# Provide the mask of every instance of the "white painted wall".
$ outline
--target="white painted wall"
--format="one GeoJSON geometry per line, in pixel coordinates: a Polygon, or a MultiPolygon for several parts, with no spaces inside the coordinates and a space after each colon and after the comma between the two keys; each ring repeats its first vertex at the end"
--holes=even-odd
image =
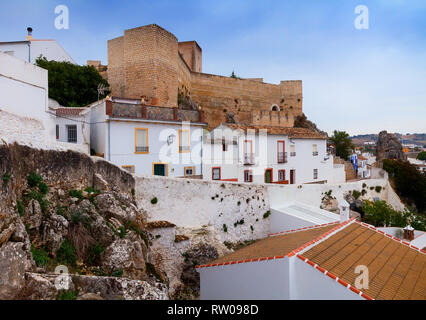
{"type": "Polygon", "coordinates": [[[136,199],[138,207],[144,208],[148,215],[148,221],[165,220],[171,222],[180,227],[191,227],[212,226],[222,241],[237,242],[245,240],[264,238],[270,233],[270,218],[264,219],[263,215],[270,209],[266,186],[261,185],[215,182],[192,179],[154,177],[135,175],[135,182],[136,199]],[[234,223],[244,218],[244,224],[234,227],[234,223]],[[150,201],[156,197],[159,203],[153,205],[150,201]],[[227,233],[223,227],[224,223],[227,227],[227,233]]]}
{"type": "Polygon", "coordinates": [[[47,112],[48,106],[48,71],[16,58],[2,53],[0,53],[0,109],[21,116],[34,119],[40,121],[48,133],[53,134],[52,129],[53,125],[47,112]]]}
{"type": "Polygon", "coordinates": [[[66,117],[61,117],[55,116],[55,125],[59,125],[59,137],[58,141],[64,142],[68,142],[68,136],[67,125],[77,125],[77,140],[76,144],[82,144],[89,154],[90,150],[90,112],[77,117],[68,116],[66,117]]]}
{"type": "Polygon", "coordinates": [[[364,298],[358,295],[353,292],[311,266],[301,260],[294,255],[290,260],[290,299],[293,300],[364,300],[364,298]]]}
{"type": "Polygon", "coordinates": [[[107,136],[108,128],[108,124],[104,121],[106,120],[105,109],[105,101],[103,100],[96,103],[91,106],[90,117],[90,124],[91,122],[90,131],[90,148],[94,149],[97,154],[104,154],[104,156],[107,160],[108,142],[107,136]]]}
{"type": "Polygon", "coordinates": [[[289,299],[289,258],[281,259],[257,262],[244,263],[232,265],[197,269],[200,274],[200,300],[284,300],[289,299]]]}
{"type": "MultiPolygon", "coordinates": [[[[69,62],[75,64],[74,60],[70,57],[68,53],[54,40],[34,40],[30,42],[31,52],[31,56],[30,61],[33,65],[36,59],[41,55],[47,58],[47,60],[53,60],[61,62],[69,62]]],[[[11,55],[27,62],[29,61],[29,49],[28,42],[22,41],[24,42],[18,42],[0,43],[0,52],[7,52],[11,55]]]]}
{"type": "Polygon", "coordinates": [[[212,167],[221,167],[221,180],[225,180],[236,179],[240,182],[244,182],[244,170],[252,170],[253,174],[253,182],[258,183],[264,183],[265,179],[265,169],[272,169],[273,182],[278,182],[278,178],[279,170],[285,170],[285,175],[284,180],[290,181],[290,170],[295,170],[295,183],[307,183],[323,181],[338,182],[345,182],[345,174],[343,166],[333,166],[333,157],[328,155],[326,149],[326,140],[322,139],[290,139],[285,135],[270,135],[266,136],[255,134],[239,135],[235,132],[233,135],[228,132],[229,128],[222,126],[212,131],[210,135],[215,137],[215,143],[211,144],[210,140],[205,139],[206,141],[203,147],[203,179],[208,180],[212,180],[212,167]],[[254,159],[254,165],[244,165],[244,140],[252,140],[254,159]],[[278,163],[277,146],[278,141],[285,141],[284,153],[287,153],[287,163],[278,163]],[[221,142],[222,136],[231,141],[234,137],[238,142],[237,146],[230,144],[228,146],[228,151],[223,151],[221,142]],[[290,156],[290,144],[295,146],[296,156],[290,156]],[[313,144],[317,145],[318,156],[313,156],[313,144]],[[318,169],[318,177],[314,180],[314,169],[318,169]],[[220,131],[224,129],[223,133],[220,131]]]}

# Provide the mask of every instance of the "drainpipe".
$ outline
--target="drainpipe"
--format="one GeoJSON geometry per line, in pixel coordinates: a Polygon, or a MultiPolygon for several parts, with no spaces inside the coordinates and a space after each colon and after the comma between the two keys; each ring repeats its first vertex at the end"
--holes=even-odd
{"type": "Polygon", "coordinates": [[[107,129],[108,133],[108,161],[111,161],[111,155],[110,140],[111,142],[110,135],[110,123],[112,122],[108,121],[108,131],[107,129]]]}

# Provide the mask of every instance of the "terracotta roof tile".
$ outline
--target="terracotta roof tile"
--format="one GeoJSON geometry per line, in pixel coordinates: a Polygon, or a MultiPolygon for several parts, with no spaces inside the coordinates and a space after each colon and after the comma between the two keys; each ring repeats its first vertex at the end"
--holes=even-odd
{"type": "Polygon", "coordinates": [[[235,124],[231,124],[225,123],[227,124],[223,124],[233,130],[240,130],[244,131],[251,130],[255,130],[257,134],[261,129],[267,130],[267,133],[271,135],[287,135],[291,138],[298,139],[296,138],[315,139],[327,139],[327,136],[311,130],[304,128],[285,127],[273,126],[263,126],[249,125],[235,124]]]}
{"type": "Polygon", "coordinates": [[[59,108],[55,110],[57,116],[73,116],[71,117],[79,116],[81,113],[82,112],[86,110],[86,108],[68,108],[62,107],[64,108],[59,108]]]}
{"type": "Polygon", "coordinates": [[[301,246],[314,239],[337,226],[333,224],[327,226],[290,233],[270,237],[257,241],[253,244],[208,263],[211,264],[215,264],[236,261],[240,261],[264,258],[265,257],[283,257],[301,246]]]}
{"type": "Polygon", "coordinates": [[[358,223],[353,223],[302,254],[308,259],[351,285],[355,286],[355,278],[359,275],[354,272],[357,265],[364,265],[368,267],[369,275],[369,288],[361,291],[374,299],[426,299],[426,255],[386,236],[358,223]]]}

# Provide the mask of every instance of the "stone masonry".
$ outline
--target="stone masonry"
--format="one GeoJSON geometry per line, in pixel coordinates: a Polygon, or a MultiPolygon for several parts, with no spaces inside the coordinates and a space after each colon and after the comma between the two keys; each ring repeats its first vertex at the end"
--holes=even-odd
{"type": "Polygon", "coordinates": [[[206,121],[211,129],[231,118],[240,123],[262,125],[274,125],[292,127],[295,117],[302,114],[303,97],[302,92],[302,81],[282,81],[278,84],[263,83],[263,79],[241,79],[202,73],[202,50],[196,41],[179,42],[175,36],[157,25],[154,24],[126,30],[123,36],[108,41],[108,80],[111,86],[112,96],[139,99],[144,99],[144,103],[155,106],[178,107],[178,95],[192,101],[205,112],[206,121]]]}

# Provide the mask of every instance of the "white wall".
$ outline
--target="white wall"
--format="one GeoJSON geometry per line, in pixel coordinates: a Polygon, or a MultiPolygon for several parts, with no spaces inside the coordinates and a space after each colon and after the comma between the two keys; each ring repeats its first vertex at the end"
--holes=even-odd
{"type": "Polygon", "coordinates": [[[332,191],[331,196],[336,197],[338,201],[343,200],[344,193],[355,190],[362,192],[362,184],[366,184],[365,190],[367,191],[366,195],[362,198],[373,200],[373,198],[377,197],[381,200],[387,201],[391,205],[397,210],[402,211],[404,206],[390,186],[387,179],[368,179],[366,180],[337,184],[315,184],[293,185],[287,185],[283,186],[277,185],[267,185],[269,191],[270,201],[273,206],[282,204],[286,202],[293,201],[301,202],[312,206],[320,207],[325,192],[332,191]],[[380,185],[382,188],[381,192],[377,193],[374,189],[370,191],[370,187],[375,187],[380,185]]]}
{"type": "Polygon", "coordinates": [[[105,101],[101,101],[91,106],[90,117],[90,148],[94,149],[96,153],[100,154],[104,154],[104,158],[108,160],[108,153],[107,155],[108,149],[107,129],[108,124],[105,122],[106,118],[105,111],[105,101]]]}
{"type": "Polygon", "coordinates": [[[171,222],[180,227],[193,227],[212,226],[222,241],[236,242],[253,239],[264,238],[270,233],[270,218],[264,219],[263,215],[270,209],[266,186],[260,185],[214,182],[192,179],[153,177],[135,175],[135,184],[137,206],[145,209],[148,215],[148,221],[165,220],[171,222]],[[150,201],[156,197],[159,203],[153,205],[150,201]],[[235,226],[233,224],[244,219],[244,224],[235,226]],[[224,223],[227,227],[227,233],[223,227],[224,223]]]}
{"type": "MultiPolygon", "coordinates": [[[[31,63],[34,64],[36,59],[41,55],[47,58],[47,60],[53,60],[61,62],[64,61],[68,62],[75,63],[74,61],[62,47],[54,40],[35,40],[31,42],[31,63]]],[[[0,44],[0,52],[9,51],[13,51],[13,56],[22,60],[28,62],[29,54],[28,42],[17,42],[15,43],[6,43],[0,44]]]]}
{"type": "Polygon", "coordinates": [[[34,119],[43,123],[45,129],[48,133],[52,133],[52,129],[53,125],[47,112],[48,106],[48,71],[16,58],[2,53],[0,53],[0,109],[21,116],[34,119]]]}
{"type": "Polygon", "coordinates": [[[290,260],[290,299],[293,300],[364,300],[364,298],[356,294],[339,283],[330,278],[311,266],[297,258],[297,256],[293,256],[290,260]]]}
{"type": "Polygon", "coordinates": [[[201,154],[203,130],[201,126],[192,125],[189,127],[191,138],[191,153],[179,153],[179,129],[183,128],[181,124],[142,122],[110,121],[110,161],[119,166],[127,165],[131,165],[135,166],[135,173],[140,174],[153,175],[153,163],[164,163],[168,164],[168,177],[181,177],[185,176],[184,167],[195,167],[194,175],[201,175],[201,154]],[[135,128],[148,128],[149,154],[135,154],[135,128]],[[171,135],[175,136],[173,144],[169,146],[166,139],[171,135]]]}
{"type": "Polygon", "coordinates": [[[298,217],[292,216],[281,212],[281,211],[271,208],[271,228],[270,233],[276,233],[285,231],[290,230],[298,229],[310,226],[314,226],[315,224],[311,222],[298,217]]]}
{"type": "Polygon", "coordinates": [[[77,125],[77,144],[82,144],[89,153],[90,149],[90,112],[78,117],[73,117],[69,116],[65,117],[55,117],[55,121],[59,128],[59,137],[58,141],[64,142],[68,142],[68,138],[67,125],[77,125]]]}
{"type": "Polygon", "coordinates": [[[196,269],[200,274],[200,300],[284,300],[289,299],[289,258],[284,259],[279,259],[266,261],[245,263],[223,266],[196,269]]]}
{"type": "MultiPolygon", "coordinates": [[[[208,180],[212,180],[212,167],[221,167],[221,180],[238,179],[239,182],[244,182],[244,170],[252,170],[253,174],[253,182],[258,183],[264,183],[265,179],[265,169],[272,169],[273,182],[278,182],[278,170],[285,170],[285,175],[284,180],[290,181],[290,170],[295,170],[295,183],[306,183],[317,182],[326,180],[332,182],[344,182],[345,178],[344,167],[334,167],[332,156],[328,156],[326,150],[326,140],[322,139],[290,139],[284,135],[270,135],[266,136],[252,135],[248,134],[247,136],[238,136],[238,146],[229,145],[228,151],[223,152],[221,143],[212,144],[207,140],[203,147],[203,179],[208,180]],[[244,140],[252,140],[254,159],[254,165],[244,165],[244,140]],[[278,141],[285,141],[284,153],[287,153],[287,163],[278,163],[277,150],[277,145],[278,141]],[[290,157],[290,145],[294,144],[296,155],[290,157]],[[318,156],[313,156],[313,144],[317,145],[318,156]],[[318,178],[314,179],[313,170],[318,168],[318,178]]],[[[210,135],[218,135],[214,137],[220,141],[221,137],[219,133],[222,127],[212,131],[210,135]]],[[[229,139],[229,135],[225,129],[223,135],[229,139]]]]}

